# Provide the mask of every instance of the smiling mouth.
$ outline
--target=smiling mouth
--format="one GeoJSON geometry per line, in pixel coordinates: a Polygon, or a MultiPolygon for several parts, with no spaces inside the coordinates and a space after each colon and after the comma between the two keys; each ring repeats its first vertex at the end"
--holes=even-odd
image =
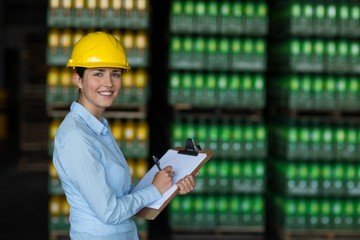
{"type": "Polygon", "coordinates": [[[114,93],[111,91],[104,91],[102,92],[98,92],[100,95],[105,96],[110,96],[114,93]]]}

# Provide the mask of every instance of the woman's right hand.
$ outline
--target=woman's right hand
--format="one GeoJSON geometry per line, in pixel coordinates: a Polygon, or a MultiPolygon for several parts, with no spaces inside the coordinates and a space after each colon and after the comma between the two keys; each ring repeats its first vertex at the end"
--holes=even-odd
{"type": "Polygon", "coordinates": [[[172,177],[176,174],[172,171],[172,167],[171,166],[167,166],[155,174],[152,184],[156,185],[155,186],[161,194],[162,194],[168,190],[173,184],[173,181],[172,177]]]}

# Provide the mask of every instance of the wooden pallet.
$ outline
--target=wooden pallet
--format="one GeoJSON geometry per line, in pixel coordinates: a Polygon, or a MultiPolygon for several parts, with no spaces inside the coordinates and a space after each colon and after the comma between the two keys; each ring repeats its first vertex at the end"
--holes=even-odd
{"type": "Polygon", "coordinates": [[[172,231],[172,240],[261,240],[265,239],[264,228],[260,227],[224,227],[208,228],[178,228],[172,231]]]}
{"type": "Polygon", "coordinates": [[[360,238],[360,231],[358,230],[333,230],[329,229],[329,230],[324,229],[320,230],[320,229],[316,230],[301,229],[296,230],[292,229],[278,229],[278,235],[279,239],[284,240],[305,240],[303,239],[310,240],[359,240],[360,238]]]}

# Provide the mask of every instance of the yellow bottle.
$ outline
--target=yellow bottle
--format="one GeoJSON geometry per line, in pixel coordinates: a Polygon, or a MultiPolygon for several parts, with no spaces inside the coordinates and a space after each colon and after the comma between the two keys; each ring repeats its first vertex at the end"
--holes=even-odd
{"type": "Polygon", "coordinates": [[[49,9],[52,10],[58,10],[60,7],[60,0],[50,0],[49,3],[49,9]]]}
{"type": "Polygon", "coordinates": [[[136,137],[137,141],[142,142],[147,142],[149,138],[149,128],[148,123],[144,120],[140,120],[137,125],[136,130],[136,137]]]}
{"type": "Polygon", "coordinates": [[[59,42],[60,40],[60,31],[57,29],[50,29],[48,36],[48,47],[51,49],[58,48],[60,44],[59,42]]]}
{"type": "Polygon", "coordinates": [[[123,136],[123,126],[122,122],[118,119],[116,119],[112,122],[111,127],[112,133],[114,137],[115,141],[119,143],[122,140],[123,136]]]}
{"type": "Polygon", "coordinates": [[[65,196],[64,195],[61,199],[61,209],[64,220],[65,225],[66,224],[69,224],[70,206],[71,205],[69,205],[65,196]]]}
{"type": "Polygon", "coordinates": [[[122,86],[120,95],[120,99],[121,103],[125,103],[126,104],[131,103],[132,91],[134,84],[134,76],[133,72],[129,71],[125,72],[124,72],[122,76],[122,86]]]}
{"type": "Polygon", "coordinates": [[[136,166],[134,159],[130,158],[128,158],[127,161],[130,171],[131,178],[133,178],[135,174],[135,170],[136,166]]]}
{"type": "Polygon", "coordinates": [[[58,175],[54,165],[52,161],[49,161],[49,177],[52,179],[57,179],[58,177],[58,175]]]}
{"type": "Polygon", "coordinates": [[[60,77],[61,93],[62,99],[61,99],[63,103],[68,103],[74,100],[73,92],[72,76],[72,72],[70,72],[70,70],[66,68],[63,68],[60,73],[60,77]]]}
{"type": "Polygon", "coordinates": [[[64,9],[70,10],[72,7],[72,0],[62,0],[61,8],[62,7],[64,9]]]}
{"type": "Polygon", "coordinates": [[[123,42],[122,42],[126,51],[127,52],[131,52],[134,48],[134,33],[131,31],[126,31],[123,36],[123,42]]]}
{"type": "Polygon", "coordinates": [[[53,119],[50,123],[49,128],[49,140],[52,141],[54,140],[56,133],[60,124],[60,120],[57,118],[53,119]]]}
{"type": "Polygon", "coordinates": [[[135,41],[135,48],[139,51],[143,51],[147,49],[148,49],[149,42],[149,38],[147,33],[145,31],[141,30],[136,34],[135,41]]]}
{"type": "Polygon", "coordinates": [[[49,202],[49,206],[50,220],[52,224],[56,224],[59,223],[61,214],[61,200],[60,196],[56,195],[52,195],[54,196],[51,196],[49,202]]]}
{"type": "Polygon", "coordinates": [[[59,72],[57,67],[51,67],[48,69],[47,76],[47,91],[46,95],[48,103],[51,103],[56,101],[59,96],[59,89],[58,91],[59,85],[59,72]]]}
{"type": "Polygon", "coordinates": [[[127,142],[133,142],[135,138],[135,125],[134,121],[129,119],[130,120],[126,120],[124,128],[124,138],[126,141],[127,142]]]}
{"type": "Polygon", "coordinates": [[[72,46],[74,46],[84,35],[85,37],[85,31],[81,29],[77,29],[73,32],[72,37],[72,46]]]}
{"type": "Polygon", "coordinates": [[[149,167],[147,161],[144,159],[138,159],[136,167],[136,176],[139,180],[140,179],[145,175],[148,170],[149,167]]]}

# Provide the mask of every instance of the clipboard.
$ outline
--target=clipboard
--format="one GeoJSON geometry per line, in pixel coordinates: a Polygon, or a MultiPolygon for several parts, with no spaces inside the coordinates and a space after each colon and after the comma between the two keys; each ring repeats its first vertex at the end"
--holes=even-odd
{"type": "MultiPolygon", "coordinates": [[[[190,171],[181,173],[178,177],[180,179],[187,175],[194,174],[199,171],[202,166],[212,157],[212,151],[208,150],[201,150],[200,147],[195,145],[192,139],[187,139],[185,147],[178,147],[168,150],[160,160],[160,164],[164,167],[167,165],[166,160],[170,160],[165,157],[173,158],[175,156],[180,159],[175,159],[176,162],[174,168],[175,174],[175,178],[177,170],[176,167],[180,167],[183,162],[179,161],[190,161],[193,159],[194,161],[188,164],[186,170],[192,169],[190,171]]],[[[176,185],[177,180],[174,180],[174,184],[168,191],[163,194],[163,198],[159,200],[159,204],[156,202],[147,206],[139,211],[136,216],[143,218],[147,220],[154,220],[179,192],[180,190],[176,185]]],[[[140,189],[148,184],[148,186],[151,182],[143,183],[153,179],[153,175],[158,171],[155,164],[145,175],[138,183],[134,188],[138,187],[140,189]]]]}

